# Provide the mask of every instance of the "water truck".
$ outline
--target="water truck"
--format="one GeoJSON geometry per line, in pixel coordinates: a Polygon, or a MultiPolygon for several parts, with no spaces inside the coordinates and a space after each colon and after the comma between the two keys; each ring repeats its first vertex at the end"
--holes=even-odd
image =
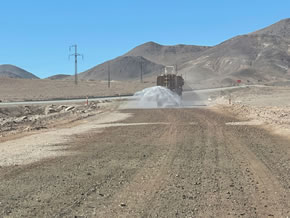
{"type": "Polygon", "coordinates": [[[182,95],[183,88],[182,88],[184,84],[184,80],[182,77],[182,76],[177,75],[177,72],[176,67],[172,66],[166,66],[164,69],[164,74],[161,75],[157,77],[157,86],[160,86],[165,87],[176,93],[180,96],[182,95]],[[168,73],[168,69],[172,68],[171,73],[168,73]]]}

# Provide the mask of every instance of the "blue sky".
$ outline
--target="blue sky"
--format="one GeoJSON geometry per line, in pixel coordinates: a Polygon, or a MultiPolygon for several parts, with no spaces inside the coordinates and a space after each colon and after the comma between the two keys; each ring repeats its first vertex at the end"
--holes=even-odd
{"type": "Polygon", "coordinates": [[[74,74],[73,59],[68,60],[68,47],[72,44],[78,44],[79,52],[84,54],[84,61],[79,60],[79,71],[83,71],[105,61],[123,54],[137,45],[150,41],[154,41],[158,43],[167,45],[182,44],[205,45],[215,45],[234,36],[251,32],[269,25],[290,16],[290,0],[284,0],[154,0],[45,0],[0,0],[0,64],[11,64],[16,65],[42,78],[56,74],[74,74]]]}

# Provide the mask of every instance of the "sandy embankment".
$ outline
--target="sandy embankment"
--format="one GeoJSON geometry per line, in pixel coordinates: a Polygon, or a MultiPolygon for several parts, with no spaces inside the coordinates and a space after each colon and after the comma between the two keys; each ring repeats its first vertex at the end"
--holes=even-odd
{"type": "Polygon", "coordinates": [[[270,130],[274,133],[289,137],[290,129],[290,89],[287,87],[268,87],[264,88],[258,88],[244,89],[238,90],[230,94],[225,95],[217,99],[214,103],[220,108],[225,111],[232,113],[240,119],[245,120],[244,125],[257,125],[262,126],[270,130]],[[229,104],[229,98],[231,98],[232,104],[229,104]]]}
{"type": "Polygon", "coordinates": [[[61,128],[54,128],[49,130],[37,132],[32,133],[32,135],[27,136],[12,140],[10,140],[0,143],[0,167],[2,166],[19,165],[32,163],[40,160],[46,158],[65,155],[74,154],[71,152],[67,152],[66,149],[69,142],[73,139],[74,135],[81,134],[90,131],[90,130],[99,128],[100,129],[110,125],[110,123],[122,120],[128,118],[130,114],[106,111],[100,111],[100,113],[94,116],[87,119],[81,121],[81,124],[69,127],[61,128]]]}

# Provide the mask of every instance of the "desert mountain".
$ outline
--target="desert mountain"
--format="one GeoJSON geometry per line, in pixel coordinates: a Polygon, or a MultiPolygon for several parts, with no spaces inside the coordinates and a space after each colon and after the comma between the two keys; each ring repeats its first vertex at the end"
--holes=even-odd
{"type": "Polygon", "coordinates": [[[197,57],[202,52],[206,50],[211,47],[204,46],[182,45],[168,46],[164,46],[153,42],[149,42],[136,47],[124,55],[112,60],[96,66],[91,69],[80,74],[78,78],[87,80],[90,79],[95,80],[102,79],[100,80],[107,79],[108,69],[108,63],[110,64],[111,78],[114,80],[122,80],[135,79],[139,78],[141,69],[141,62],[142,65],[144,77],[155,76],[163,72],[164,66],[169,65],[180,65],[180,64],[193,59],[197,57]]]}
{"type": "MultiPolygon", "coordinates": [[[[255,82],[260,81],[264,82],[285,80],[290,79],[290,19],[284,19],[270,26],[252,33],[239,36],[232,38],[212,47],[202,46],[186,45],[164,46],[153,42],[149,42],[136,47],[124,55],[110,61],[112,78],[118,80],[137,79],[140,74],[140,62],[143,62],[144,75],[151,75],[153,77],[160,73],[162,67],[166,65],[178,65],[179,73],[183,74],[187,82],[195,87],[208,87],[226,85],[230,85],[238,79],[248,82],[255,82]]],[[[107,79],[107,69],[108,61],[80,74],[80,78],[87,79],[107,79]]]]}
{"type": "Polygon", "coordinates": [[[261,34],[270,35],[278,36],[282,37],[290,39],[290,18],[286,18],[288,19],[284,19],[270,26],[257,31],[252,33],[258,35],[256,34],[263,35],[261,34]]]}
{"type": "Polygon", "coordinates": [[[167,46],[161,45],[154,42],[150,42],[146,43],[136,47],[124,55],[127,56],[141,56],[153,62],[154,62],[165,65],[178,65],[193,59],[197,57],[204,51],[210,48],[211,47],[205,46],[185,45],[181,45],[167,46]]]}
{"type": "Polygon", "coordinates": [[[193,83],[197,83],[201,84],[205,81],[210,81],[211,85],[217,86],[219,84],[227,85],[238,79],[250,81],[262,81],[266,82],[271,81],[275,81],[283,79],[290,79],[290,41],[289,35],[290,23],[288,18],[268,27],[250,34],[235,37],[205,51],[197,58],[186,63],[181,66],[181,72],[188,75],[188,80],[193,83]]]}
{"type": "Polygon", "coordinates": [[[99,65],[88,70],[80,74],[78,78],[87,80],[91,79],[96,80],[106,80],[108,77],[108,67],[110,70],[111,80],[122,80],[135,79],[140,77],[141,69],[142,66],[142,70],[144,77],[149,76],[153,74],[159,74],[165,66],[152,62],[148,60],[143,57],[137,56],[122,56],[117,58],[99,65]]]}
{"type": "Polygon", "coordinates": [[[0,77],[16,78],[33,79],[38,79],[38,77],[20,68],[13,65],[5,64],[1,65],[0,66],[0,77]]]}

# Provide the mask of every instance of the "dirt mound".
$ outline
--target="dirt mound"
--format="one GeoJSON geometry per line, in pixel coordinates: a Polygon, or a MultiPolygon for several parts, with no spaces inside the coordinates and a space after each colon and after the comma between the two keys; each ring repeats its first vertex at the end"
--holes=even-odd
{"type": "Polygon", "coordinates": [[[29,106],[20,106],[0,107],[0,137],[21,132],[29,131],[34,130],[45,129],[53,125],[61,123],[66,123],[81,119],[89,116],[97,112],[97,108],[104,107],[106,102],[94,101],[87,105],[82,104],[68,105],[59,105],[37,106],[33,105],[29,106]]]}

